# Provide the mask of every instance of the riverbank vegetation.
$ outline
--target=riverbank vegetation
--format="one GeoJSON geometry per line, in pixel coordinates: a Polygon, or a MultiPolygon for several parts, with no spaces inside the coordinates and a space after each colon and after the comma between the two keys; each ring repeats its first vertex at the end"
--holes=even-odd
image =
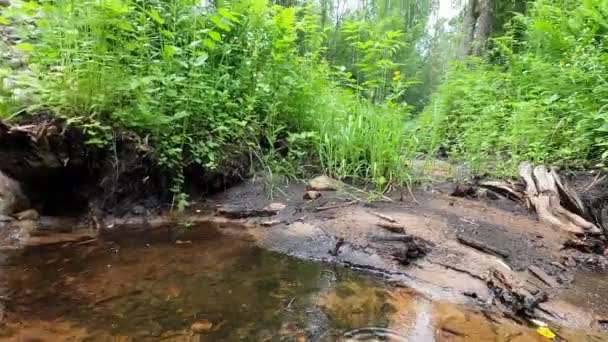
{"type": "Polygon", "coordinates": [[[521,160],[578,165],[595,165],[607,158],[606,34],[608,8],[605,1],[507,1],[473,0],[462,3],[452,18],[437,18],[438,1],[278,1],[274,3],[264,0],[205,1],[191,0],[15,1],[1,12],[0,25],[15,27],[17,38],[3,46],[27,57],[27,70],[15,78],[16,68],[6,65],[1,70],[0,118],[16,121],[47,111],[86,131],[88,145],[110,150],[118,134],[127,130],[140,136],[139,149],[152,152],[160,165],[173,171],[173,191],[180,203],[188,203],[183,190],[184,170],[192,166],[219,171],[225,163],[244,157],[274,174],[299,177],[309,172],[324,172],[337,178],[372,184],[380,191],[409,184],[413,181],[408,165],[412,158],[433,158],[438,150],[448,151],[451,159],[470,164],[475,172],[511,174],[521,160]]]}
{"type": "Polygon", "coordinates": [[[520,162],[525,160],[577,167],[604,166],[608,155],[608,69],[607,37],[608,17],[608,2],[600,0],[578,1],[550,1],[538,0],[529,3],[526,14],[518,14],[505,25],[505,34],[492,39],[486,52],[480,57],[472,56],[455,64],[419,121],[420,128],[431,147],[444,146],[451,151],[453,157],[468,160],[477,170],[511,174],[520,162]]]}

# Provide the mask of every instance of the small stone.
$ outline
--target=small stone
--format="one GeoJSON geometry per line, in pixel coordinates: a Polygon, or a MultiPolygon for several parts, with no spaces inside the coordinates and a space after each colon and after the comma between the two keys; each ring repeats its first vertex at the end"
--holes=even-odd
{"type": "Polygon", "coordinates": [[[3,222],[10,222],[15,220],[12,217],[5,215],[0,214],[0,223],[3,222]]]}
{"type": "Polygon", "coordinates": [[[303,199],[308,200],[313,200],[318,198],[322,196],[322,194],[318,191],[314,191],[310,190],[312,191],[308,191],[304,194],[303,199]]]}
{"type": "Polygon", "coordinates": [[[260,225],[261,225],[265,227],[269,227],[280,224],[283,221],[279,220],[268,220],[260,223],[260,225]]]}
{"type": "Polygon", "coordinates": [[[10,215],[16,212],[24,210],[29,207],[29,202],[23,193],[20,183],[4,174],[0,170],[0,214],[10,215]]]}
{"type": "Polygon", "coordinates": [[[314,178],[309,181],[307,189],[309,190],[322,191],[327,191],[338,190],[340,187],[340,182],[327,176],[319,176],[314,178]]]}
{"type": "Polygon", "coordinates": [[[132,214],[137,215],[144,215],[146,211],[145,207],[141,205],[136,205],[131,209],[132,214]]]}
{"type": "Polygon", "coordinates": [[[196,334],[200,334],[209,332],[212,328],[214,324],[207,320],[202,320],[197,322],[196,322],[191,325],[191,331],[196,334]]]}
{"type": "Polygon", "coordinates": [[[282,203],[272,203],[265,207],[266,210],[279,212],[280,211],[286,208],[286,205],[282,203]]]}
{"type": "Polygon", "coordinates": [[[7,62],[7,66],[13,69],[18,69],[24,67],[26,63],[25,62],[22,58],[12,58],[7,62]]]}
{"type": "Polygon", "coordinates": [[[15,218],[20,221],[30,220],[33,221],[38,220],[40,216],[38,212],[33,209],[29,209],[15,214],[15,218]]]}

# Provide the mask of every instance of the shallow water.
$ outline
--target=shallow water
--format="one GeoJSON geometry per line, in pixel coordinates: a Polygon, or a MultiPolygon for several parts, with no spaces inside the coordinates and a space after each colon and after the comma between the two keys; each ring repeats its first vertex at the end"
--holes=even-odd
{"type": "Polygon", "coordinates": [[[298,341],[544,341],[534,330],[501,320],[495,323],[483,315],[470,309],[443,302],[434,302],[407,288],[390,286],[383,281],[341,267],[301,260],[256,248],[246,237],[223,236],[215,226],[196,227],[196,234],[186,234],[178,239],[168,231],[145,237],[138,235],[126,238],[101,240],[78,246],[56,246],[50,249],[25,252],[8,265],[0,266],[0,299],[3,303],[0,341],[298,341]]]}

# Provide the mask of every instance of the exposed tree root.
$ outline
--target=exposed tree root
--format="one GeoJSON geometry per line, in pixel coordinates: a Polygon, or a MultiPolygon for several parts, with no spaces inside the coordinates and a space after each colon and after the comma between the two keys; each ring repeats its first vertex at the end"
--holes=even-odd
{"type": "Polygon", "coordinates": [[[562,203],[584,215],[584,208],[581,201],[575,193],[563,185],[561,180],[555,170],[548,171],[544,166],[538,166],[534,168],[530,163],[522,163],[519,169],[520,173],[526,184],[525,194],[530,206],[535,209],[540,219],[559,229],[578,234],[600,234],[601,230],[598,226],[575,213],[565,208],[562,203]]]}
{"type": "Polygon", "coordinates": [[[579,235],[597,235],[602,233],[601,221],[597,219],[597,215],[593,215],[577,193],[564,182],[559,175],[557,169],[553,168],[549,170],[544,166],[534,166],[527,162],[520,164],[519,172],[524,183],[493,181],[480,182],[478,186],[491,190],[508,198],[524,203],[530,210],[534,210],[538,215],[539,219],[558,229],[579,235]]]}

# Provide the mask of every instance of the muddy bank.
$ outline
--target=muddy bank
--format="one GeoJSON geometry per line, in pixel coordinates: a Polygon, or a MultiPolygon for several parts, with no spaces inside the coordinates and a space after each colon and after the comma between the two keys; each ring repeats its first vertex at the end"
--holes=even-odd
{"type": "MultiPolygon", "coordinates": [[[[606,261],[602,256],[582,253],[576,250],[564,248],[564,243],[573,237],[542,222],[522,210],[504,210],[508,203],[499,200],[495,203],[486,199],[457,198],[437,191],[418,192],[411,198],[404,200],[367,202],[365,193],[351,188],[341,191],[325,191],[315,200],[304,200],[305,185],[292,185],[281,188],[274,200],[268,199],[261,183],[247,182],[214,197],[212,203],[248,208],[261,208],[276,200],[287,205],[277,216],[240,220],[257,225],[250,233],[262,247],[308,259],[336,262],[356,269],[363,269],[411,287],[432,298],[496,308],[506,316],[522,322],[533,318],[558,322],[564,325],[598,332],[603,330],[601,323],[606,317],[606,306],[600,301],[575,301],[576,293],[588,293],[590,289],[587,270],[601,279],[606,261]],[[416,253],[404,262],[403,254],[411,250],[411,241],[424,244],[424,254],[416,253]],[[498,284],[497,275],[504,283],[498,284]]],[[[595,295],[601,297],[606,295],[598,286],[595,295]]]]}
{"type": "MultiPolygon", "coordinates": [[[[0,121],[0,172],[20,184],[24,194],[29,200],[29,207],[44,215],[57,216],[83,216],[90,213],[100,216],[107,214],[122,216],[129,214],[156,213],[167,210],[171,203],[174,172],[162,166],[158,155],[154,152],[146,138],[124,130],[116,130],[108,133],[111,137],[110,141],[105,141],[103,146],[91,143],[92,138],[81,130],[50,114],[46,113],[28,117],[23,121],[9,124],[0,121]]],[[[241,153],[228,149],[221,165],[212,171],[189,163],[184,166],[184,190],[196,199],[203,195],[221,190],[244,179],[249,174],[249,158],[241,153]]]]}

